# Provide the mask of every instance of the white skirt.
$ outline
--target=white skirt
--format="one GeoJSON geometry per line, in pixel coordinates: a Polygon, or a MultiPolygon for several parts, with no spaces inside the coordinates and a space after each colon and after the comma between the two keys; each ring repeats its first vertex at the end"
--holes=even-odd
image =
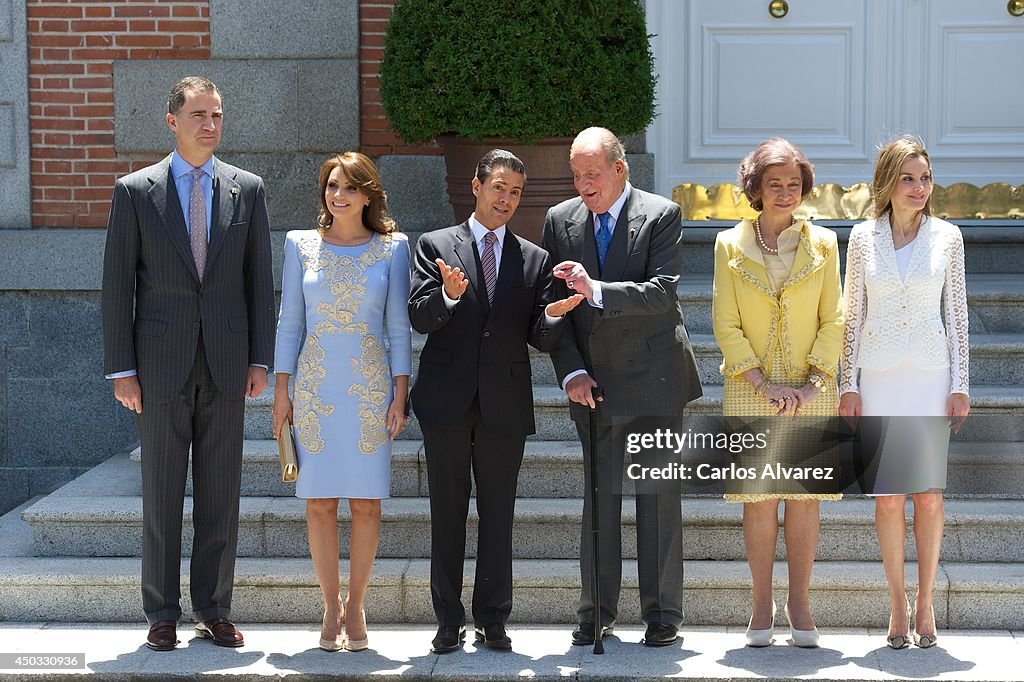
{"type": "Polygon", "coordinates": [[[875,434],[878,445],[869,471],[875,472],[873,490],[874,495],[910,494],[945,488],[950,430],[946,410],[950,387],[950,373],[948,368],[922,370],[907,358],[902,363],[888,370],[860,369],[860,392],[863,417],[891,417],[887,420],[866,420],[884,432],[875,434]]]}

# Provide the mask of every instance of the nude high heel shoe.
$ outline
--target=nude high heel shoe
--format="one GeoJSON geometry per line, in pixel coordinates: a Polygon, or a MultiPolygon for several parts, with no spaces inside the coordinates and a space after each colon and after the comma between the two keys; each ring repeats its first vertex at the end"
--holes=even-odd
{"type": "MultiPolygon", "coordinates": [[[[915,616],[914,631],[913,635],[914,643],[920,648],[930,648],[936,645],[937,641],[937,633],[935,632],[922,634],[917,632],[916,625],[916,618],[915,616]]],[[[934,613],[933,608],[930,604],[929,608],[932,614],[932,620],[934,623],[934,613]]]]}
{"type": "Polygon", "coordinates": [[[815,648],[819,646],[819,634],[816,627],[810,630],[799,630],[793,627],[787,604],[784,610],[788,621],[790,622],[790,632],[793,645],[802,648],[815,648]]]}
{"type": "Polygon", "coordinates": [[[752,617],[745,632],[746,645],[752,647],[766,647],[771,645],[773,640],[774,622],[776,611],[776,606],[773,600],[772,607],[772,626],[766,629],[759,629],[757,630],[751,629],[752,617]]]}
{"type": "MultiPolygon", "coordinates": [[[[340,633],[332,640],[321,637],[319,640],[319,646],[323,651],[334,652],[340,651],[344,647],[340,637],[340,633]]],[[[324,614],[322,628],[322,632],[326,625],[326,619],[327,613],[325,610],[324,614]]]]}
{"type": "MultiPolygon", "coordinates": [[[[899,634],[888,636],[887,634],[887,643],[890,648],[898,650],[908,648],[910,644],[909,630],[912,616],[911,606],[908,599],[906,606],[907,614],[908,630],[907,634],[899,634]]],[[[890,614],[890,627],[891,625],[892,617],[890,614]]]]}
{"type": "MultiPolygon", "coordinates": [[[[355,640],[346,638],[343,645],[346,651],[353,652],[362,651],[368,649],[368,631],[363,639],[355,640]]],[[[365,632],[366,630],[365,611],[360,611],[361,623],[365,632]]]]}

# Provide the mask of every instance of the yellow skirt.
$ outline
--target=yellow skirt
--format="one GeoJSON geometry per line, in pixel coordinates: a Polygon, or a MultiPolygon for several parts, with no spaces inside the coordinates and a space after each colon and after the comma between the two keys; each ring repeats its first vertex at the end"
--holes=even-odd
{"type": "MultiPolygon", "coordinates": [[[[775,416],[777,412],[766,399],[756,394],[753,386],[740,377],[726,377],[724,381],[723,402],[723,415],[743,417],[768,417],[775,416]]],[[[829,379],[816,399],[801,409],[800,416],[834,417],[838,412],[838,391],[835,379],[829,379]]],[[[806,385],[809,373],[809,366],[796,368],[796,373],[792,375],[786,373],[781,345],[777,345],[774,353],[768,378],[774,384],[800,388],[806,385]]],[[[734,494],[728,493],[724,495],[725,500],[731,502],[756,502],[773,499],[794,499],[841,500],[842,494],[820,494],[759,492],[755,493],[734,494]]]]}

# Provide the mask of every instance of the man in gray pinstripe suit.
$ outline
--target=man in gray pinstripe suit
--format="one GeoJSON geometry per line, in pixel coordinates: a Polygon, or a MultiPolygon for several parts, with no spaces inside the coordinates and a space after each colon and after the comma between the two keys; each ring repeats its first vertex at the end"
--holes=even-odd
{"type": "MultiPolygon", "coordinates": [[[[543,246],[553,257],[556,295],[572,290],[588,300],[569,313],[552,358],[558,379],[570,400],[570,412],[583,446],[586,490],[592,490],[590,459],[596,460],[599,523],[599,592],[601,613],[595,613],[591,496],[585,496],[581,540],[581,594],[572,641],[578,645],[593,644],[599,626],[607,633],[615,624],[621,587],[621,487],[626,441],[630,433],[680,432],[684,406],[702,395],[699,376],[676,291],[682,267],[682,230],[679,205],[631,186],[624,146],[610,130],[593,127],[580,132],[571,146],[569,162],[578,196],[550,208],[545,219],[543,246]],[[589,424],[596,417],[596,441],[591,442],[589,424]],[[605,395],[595,401],[593,389],[600,384],[605,395]]],[[[679,481],[657,480],[636,483],[637,568],[642,617],[647,626],[642,643],[648,646],[674,645],[682,619],[682,528],[679,481]]],[[[672,451],[649,449],[632,456],[632,462],[659,469],[672,461],[672,451]]]]}
{"type": "Polygon", "coordinates": [[[103,278],[102,303],[106,377],[113,379],[115,398],[135,413],[142,447],[143,519],[142,602],[150,627],[146,645],[158,651],[171,650],[177,645],[176,626],[179,616],[182,511],[190,447],[193,473],[194,524],[190,587],[197,634],[221,646],[239,647],[245,642],[230,618],[237,534],[245,395],[257,397],[267,385],[267,369],[273,358],[274,298],[268,218],[262,179],[212,157],[222,132],[221,97],[215,85],[205,78],[190,77],[178,82],[170,92],[166,122],[175,135],[175,151],[161,162],[121,178],[116,182],[108,223],[103,278]]]}

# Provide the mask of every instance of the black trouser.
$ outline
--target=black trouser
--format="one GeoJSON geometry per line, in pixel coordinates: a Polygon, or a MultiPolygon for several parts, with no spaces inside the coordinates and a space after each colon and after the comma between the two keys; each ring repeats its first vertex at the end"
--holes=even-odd
{"type": "Polygon", "coordinates": [[[526,436],[503,433],[487,427],[481,417],[478,401],[474,400],[467,414],[458,421],[448,424],[421,423],[427,467],[431,516],[431,596],[439,626],[458,627],[465,624],[465,609],[461,601],[467,520],[471,490],[471,472],[476,484],[476,499],[479,518],[476,568],[471,614],[477,627],[506,622],[512,607],[512,531],[518,474],[522,462],[526,436]]]}

